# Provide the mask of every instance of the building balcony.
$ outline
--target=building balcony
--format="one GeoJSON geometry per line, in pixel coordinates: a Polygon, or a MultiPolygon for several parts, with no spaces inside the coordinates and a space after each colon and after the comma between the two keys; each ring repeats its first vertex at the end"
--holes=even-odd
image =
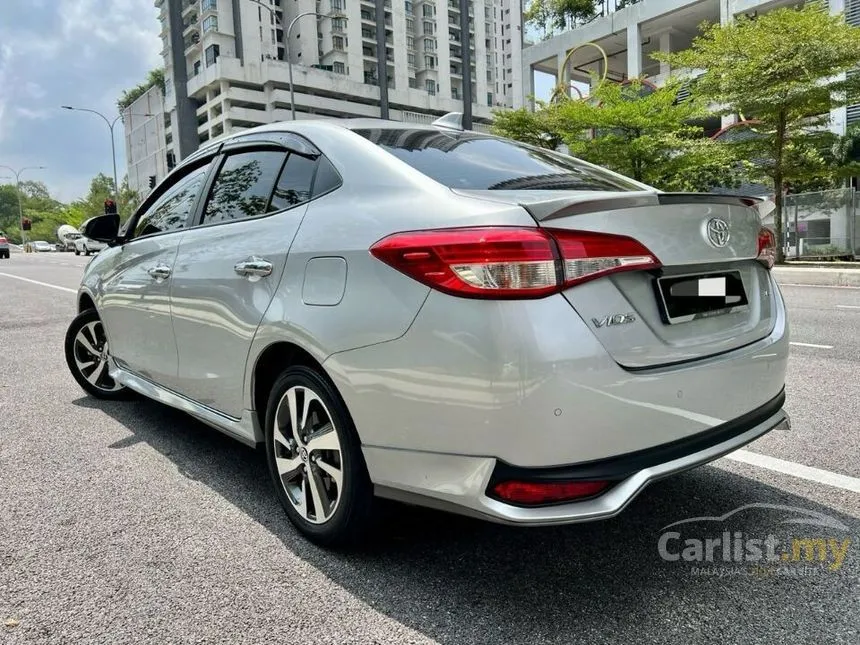
{"type": "Polygon", "coordinates": [[[195,13],[190,16],[191,17],[183,22],[183,37],[188,36],[192,31],[196,31],[198,27],[197,14],[195,13]]]}
{"type": "Polygon", "coordinates": [[[192,10],[197,8],[198,4],[197,0],[184,0],[182,7],[182,10],[181,14],[183,18],[192,10]]]}

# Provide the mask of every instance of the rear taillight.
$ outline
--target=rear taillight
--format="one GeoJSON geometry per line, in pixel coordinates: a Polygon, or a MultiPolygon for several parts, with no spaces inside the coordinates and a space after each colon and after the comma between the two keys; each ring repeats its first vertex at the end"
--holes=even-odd
{"type": "Polygon", "coordinates": [[[762,227],[759,232],[758,237],[757,256],[757,260],[763,264],[767,269],[771,269],[774,265],[776,252],[776,241],[775,234],[770,228],[762,227]]]}
{"type": "Polygon", "coordinates": [[[524,505],[536,505],[580,500],[598,495],[608,488],[610,482],[604,481],[545,482],[504,481],[493,486],[492,493],[501,500],[524,505]]]}
{"type": "Polygon", "coordinates": [[[614,272],[659,267],[660,263],[645,247],[631,238],[600,233],[530,228],[484,227],[480,228],[446,229],[400,233],[384,238],[369,249],[375,257],[424,284],[453,295],[477,298],[537,298],[558,292],[567,287],[614,272]]]}

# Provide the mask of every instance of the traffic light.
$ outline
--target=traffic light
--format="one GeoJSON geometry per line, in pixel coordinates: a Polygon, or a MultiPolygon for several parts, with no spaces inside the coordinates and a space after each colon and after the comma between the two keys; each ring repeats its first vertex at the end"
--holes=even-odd
{"type": "Polygon", "coordinates": [[[104,214],[117,214],[117,209],[114,200],[110,199],[106,199],[104,202],[104,214]]]}
{"type": "Polygon", "coordinates": [[[150,177],[149,175],[149,188],[151,189],[155,188],[156,184],[156,177],[155,175],[151,175],[150,177]]]}
{"type": "Polygon", "coordinates": [[[22,230],[25,231],[30,231],[32,226],[31,220],[28,218],[24,218],[22,221],[22,230]]]}

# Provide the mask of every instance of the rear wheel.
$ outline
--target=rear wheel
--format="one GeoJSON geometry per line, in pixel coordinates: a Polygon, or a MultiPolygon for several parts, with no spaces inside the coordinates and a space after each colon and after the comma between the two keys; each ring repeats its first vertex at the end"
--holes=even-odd
{"type": "Polygon", "coordinates": [[[131,397],[131,391],[113,380],[108,372],[109,346],[103,325],[96,310],[90,309],[79,314],[69,326],[65,339],[65,355],[68,366],[78,384],[90,395],[103,399],[125,399],[131,397]]]}
{"type": "Polygon", "coordinates": [[[323,546],[343,546],[360,542],[370,523],[372,500],[372,488],[353,423],[345,406],[336,391],[324,377],[309,367],[297,366],[288,369],[277,379],[270,395],[266,413],[266,453],[271,476],[279,499],[292,523],[310,540],[323,546]]]}
{"type": "Polygon", "coordinates": [[[85,243],[84,248],[84,254],[85,256],[89,256],[90,254],[90,252],[88,248],[85,243]]]}
{"type": "Polygon", "coordinates": [[[80,255],[80,251],[76,248],[74,250],[75,255],[80,255]]]}

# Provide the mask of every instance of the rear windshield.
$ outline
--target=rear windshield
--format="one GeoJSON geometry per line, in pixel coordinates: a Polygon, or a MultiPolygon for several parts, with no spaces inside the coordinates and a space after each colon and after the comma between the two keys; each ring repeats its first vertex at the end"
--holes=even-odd
{"type": "Polygon", "coordinates": [[[375,143],[429,177],[451,188],[487,190],[536,190],[635,191],[643,189],[633,183],[582,163],[574,158],[509,140],[470,132],[448,132],[424,129],[356,129],[356,133],[375,143]]]}

